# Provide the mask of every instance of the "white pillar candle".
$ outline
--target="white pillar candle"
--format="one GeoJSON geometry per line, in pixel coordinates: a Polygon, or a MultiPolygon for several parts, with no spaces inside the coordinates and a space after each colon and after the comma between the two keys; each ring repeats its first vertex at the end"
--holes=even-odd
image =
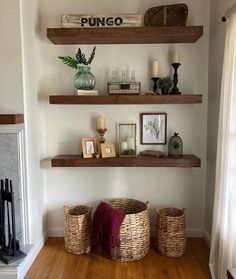
{"type": "Polygon", "coordinates": [[[158,60],[154,60],[152,66],[152,77],[158,77],[159,73],[159,61],[158,60]]]}
{"type": "Polygon", "coordinates": [[[180,63],[180,51],[178,50],[174,50],[172,54],[172,63],[180,63]]]}
{"type": "Polygon", "coordinates": [[[135,150],[135,142],[134,138],[128,138],[127,141],[128,149],[132,149],[135,150]]]}
{"type": "Polygon", "coordinates": [[[127,143],[128,142],[125,141],[121,142],[121,151],[127,150],[127,143]]]}
{"type": "Polygon", "coordinates": [[[104,117],[100,116],[101,117],[97,117],[97,130],[101,129],[105,129],[105,121],[104,117]]]}

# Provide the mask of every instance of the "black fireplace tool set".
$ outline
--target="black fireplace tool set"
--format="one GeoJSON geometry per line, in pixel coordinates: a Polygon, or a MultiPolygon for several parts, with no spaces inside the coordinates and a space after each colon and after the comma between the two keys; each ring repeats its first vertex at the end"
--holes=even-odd
{"type": "Polygon", "coordinates": [[[14,195],[12,184],[12,181],[8,179],[2,180],[1,178],[0,199],[0,256],[0,260],[4,262],[5,264],[9,264],[22,258],[26,256],[21,250],[20,252],[20,246],[19,242],[16,238],[15,212],[14,195]]]}

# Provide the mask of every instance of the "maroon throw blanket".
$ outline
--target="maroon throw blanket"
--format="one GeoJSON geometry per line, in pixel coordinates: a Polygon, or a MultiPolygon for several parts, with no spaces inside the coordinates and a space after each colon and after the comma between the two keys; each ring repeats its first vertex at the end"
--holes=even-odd
{"type": "Polygon", "coordinates": [[[96,249],[100,249],[110,258],[112,258],[112,249],[119,245],[119,240],[120,228],[123,221],[126,215],[121,210],[112,208],[108,203],[102,202],[98,206],[94,214],[93,221],[93,227],[95,246],[96,249]]]}

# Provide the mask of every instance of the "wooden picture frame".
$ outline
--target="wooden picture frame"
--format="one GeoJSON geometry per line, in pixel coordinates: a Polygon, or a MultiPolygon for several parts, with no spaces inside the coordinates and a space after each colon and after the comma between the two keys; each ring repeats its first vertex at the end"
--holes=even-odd
{"type": "Polygon", "coordinates": [[[104,143],[102,144],[101,145],[101,152],[102,158],[107,158],[116,157],[115,145],[112,143],[107,143],[109,144],[104,143]]]}
{"type": "Polygon", "coordinates": [[[140,130],[141,134],[140,135],[140,143],[143,145],[165,145],[167,141],[167,114],[165,113],[142,113],[140,116],[140,126],[141,124],[140,130]]]}
{"type": "Polygon", "coordinates": [[[82,137],[82,146],[83,154],[83,158],[93,158],[95,153],[96,153],[97,149],[97,141],[96,137],[82,137]]]}

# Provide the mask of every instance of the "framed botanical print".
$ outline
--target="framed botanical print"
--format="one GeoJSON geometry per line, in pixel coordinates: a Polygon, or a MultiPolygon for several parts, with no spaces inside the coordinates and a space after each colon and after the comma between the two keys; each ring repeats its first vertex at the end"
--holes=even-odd
{"type": "Polygon", "coordinates": [[[142,112],[140,121],[141,127],[140,126],[141,135],[140,142],[141,144],[150,145],[164,145],[166,144],[167,130],[167,114],[165,113],[143,113],[142,112]]]}

